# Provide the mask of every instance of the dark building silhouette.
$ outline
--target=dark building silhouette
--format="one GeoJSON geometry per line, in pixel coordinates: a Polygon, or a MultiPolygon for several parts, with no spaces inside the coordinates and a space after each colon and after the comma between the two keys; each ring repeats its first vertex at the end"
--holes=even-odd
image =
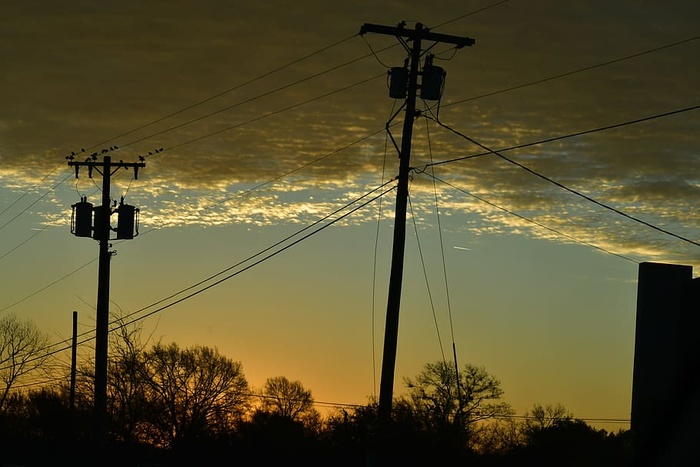
{"type": "Polygon", "coordinates": [[[700,438],[700,389],[698,373],[700,369],[700,279],[693,279],[691,266],[651,263],[642,263],[639,267],[631,416],[631,431],[633,443],[633,463],[634,467],[681,466],[700,466],[700,452],[695,444],[700,438]]]}

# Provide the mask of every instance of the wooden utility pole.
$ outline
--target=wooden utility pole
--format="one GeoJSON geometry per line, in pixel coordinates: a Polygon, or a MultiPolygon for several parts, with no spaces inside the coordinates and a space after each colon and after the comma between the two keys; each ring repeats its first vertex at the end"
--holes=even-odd
{"type": "Polygon", "coordinates": [[[368,24],[361,26],[360,34],[373,33],[395,36],[405,44],[404,39],[412,42],[410,49],[410,69],[409,67],[405,107],[405,116],[399,157],[400,161],[396,199],[392,258],[389,287],[379,402],[379,423],[383,430],[390,424],[391,416],[398,330],[404,259],[407,202],[408,198],[408,185],[410,169],[410,156],[413,125],[416,115],[416,102],[418,87],[418,76],[422,74],[419,68],[422,52],[422,42],[427,41],[453,44],[458,48],[474,45],[474,39],[434,33],[418,22],[413,30],[406,29],[403,23],[396,27],[368,24]]]}
{"type": "Polygon", "coordinates": [[[144,162],[128,163],[121,161],[112,163],[110,155],[104,156],[102,163],[97,160],[96,155],[82,162],[70,159],[68,164],[75,167],[77,179],[80,167],[87,167],[90,179],[94,170],[101,174],[103,178],[102,191],[102,205],[95,209],[93,234],[93,238],[99,242],[98,288],[96,314],[94,405],[95,425],[95,436],[99,442],[104,442],[106,438],[107,404],[107,380],[109,317],[110,262],[113,253],[110,249],[110,234],[112,230],[110,220],[112,213],[110,189],[112,175],[121,168],[134,170],[135,178],[138,178],[138,169],[146,166],[144,162]]]}

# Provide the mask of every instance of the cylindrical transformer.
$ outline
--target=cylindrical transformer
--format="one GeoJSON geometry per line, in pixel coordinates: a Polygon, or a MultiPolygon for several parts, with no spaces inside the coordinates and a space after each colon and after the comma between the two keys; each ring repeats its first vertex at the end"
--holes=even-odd
{"type": "Polygon", "coordinates": [[[138,232],[138,209],[131,205],[121,203],[118,208],[117,239],[133,239],[135,235],[134,231],[138,232]]]}
{"type": "Polygon", "coordinates": [[[405,67],[392,67],[389,72],[389,96],[394,99],[405,99],[407,94],[408,84],[408,69],[405,67]]]}
{"type": "Polygon", "coordinates": [[[81,198],[80,202],[72,205],[71,233],[79,237],[92,237],[93,208],[93,204],[86,201],[86,198],[81,198]]]}
{"type": "Polygon", "coordinates": [[[444,86],[446,73],[444,69],[440,67],[432,65],[426,65],[423,70],[423,76],[420,94],[421,99],[428,100],[439,100],[441,99],[444,86]]]}

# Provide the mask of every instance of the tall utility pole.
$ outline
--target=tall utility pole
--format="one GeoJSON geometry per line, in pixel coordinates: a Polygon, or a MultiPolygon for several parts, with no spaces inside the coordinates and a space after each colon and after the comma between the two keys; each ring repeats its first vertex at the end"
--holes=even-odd
{"type": "MultiPolygon", "coordinates": [[[[417,23],[414,30],[406,29],[403,23],[396,27],[368,24],[364,24],[359,32],[363,36],[366,32],[395,36],[408,48],[404,39],[412,42],[410,49],[410,66],[405,98],[405,116],[399,157],[400,161],[396,200],[392,257],[386,321],[379,403],[379,426],[386,427],[390,424],[391,416],[395,366],[404,258],[408,186],[410,167],[410,156],[413,125],[416,115],[416,99],[419,86],[417,77],[423,73],[419,69],[422,52],[422,41],[453,44],[458,48],[474,45],[475,40],[467,37],[460,37],[434,33],[423,27],[422,23],[417,23]]],[[[426,84],[424,77],[422,85],[426,84]]]]}
{"type": "MultiPolygon", "coordinates": [[[[128,163],[121,161],[113,163],[110,156],[104,156],[102,163],[98,161],[95,153],[92,157],[82,162],[69,160],[68,164],[75,167],[77,179],[80,167],[87,167],[90,179],[94,170],[101,174],[103,178],[102,191],[102,205],[94,210],[94,224],[92,237],[99,241],[98,291],[97,295],[96,318],[94,404],[95,426],[95,434],[99,442],[104,441],[106,436],[107,404],[107,378],[108,356],[110,266],[110,260],[113,253],[110,249],[110,237],[111,227],[110,220],[112,213],[110,189],[112,175],[121,168],[134,170],[135,178],[138,178],[138,169],[146,166],[144,162],[128,163]]],[[[122,238],[134,238],[128,234],[122,238]]],[[[79,236],[90,236],[79,234],[75,234],[79,236]]]]}

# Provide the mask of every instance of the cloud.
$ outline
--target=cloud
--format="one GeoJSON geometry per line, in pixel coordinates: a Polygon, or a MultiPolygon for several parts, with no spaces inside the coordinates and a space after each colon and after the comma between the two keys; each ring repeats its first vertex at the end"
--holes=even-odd
{"type": "MultiPolygon", "coordinates": [[[[70,173],[63,157],[84,147],[91,151],[118,143],[116,157],[130,160],[162,146],[165,152],[149,157],[138,184],[122,173],[116,185],[144,205],[144,220],[149,225],[302,222],[397,174],[397,148],[382,130],[394,114],[391,135],[400,146],[402,111],[387,95],[385,66],[400,66],[406,54],[395,38],[376,35],[353,38],[267,76],[268,72],[356,33],[364,22],[392,24],[417,17],[430,27],[478,8],[447,1],[440,13],[420,2],[395,5],[391,2],[361,2],[352,7],[315,1],[300,9],[276,2],[231,3],[211,1],[195,8],[188,2],[123,2],[108,7],[80,1],[65,2],[59,9],[49,1],[38,11],[18,2],[9,6],[10,24],[0,43],[5,72],[0,113],[0,179],[14,193],[29,189],[59,165],[59,173],[45,181],[54,184],[70,173]],[[262,184],[262,188],[240,199],[237,194],[262,184]]],[[[439,32],[476,37],[476,46],[452,52],[440,46],[433,49],[448,75],[439,115],[442,121],[492,150],[602,127],[697,104],[700,70],[695,64],[700,40],[510,91],[505,90],[693,37],[698,5],[679,1],[666,5],[604,2],[527,4],[514,2],[446,24],[439,32]]],[[[698,224],[687,216],[696,204],[700,177],[697,140],[698,112],[688,113],[508,152],[506,156],[568,187],[654,223],[692,235],[698,224]]],[[[495,156],[491,155],[434,167],[441,178],[500,206],[586,241],[637,255],[676,255],[676,242],[632,224],[495,156]]],[[[478,232],[515,231],[550,238],[554,234],[445,186],[439,186],[441,204],[454,215],[471,215],[464,225],[478,232]]],[[[416,167],[484,152],[483,148],[420,118],[413,133],[412,164],[416,167]]],[[[62,210],[76,192],[95,187],[88,181],[71,182],[56,199],[62,210]]],[[[418,201],[429,202],[433,188],[429,179],[416,175],[412,186],[418,201]]],[[[46,208],[47,222],[58,222],[53,210],[46,208]]]]}

